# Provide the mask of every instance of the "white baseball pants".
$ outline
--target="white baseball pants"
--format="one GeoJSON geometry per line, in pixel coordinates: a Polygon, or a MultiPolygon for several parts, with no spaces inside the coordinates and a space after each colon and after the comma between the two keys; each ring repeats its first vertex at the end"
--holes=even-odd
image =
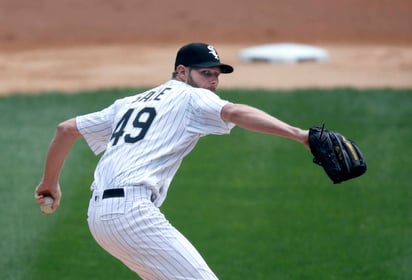
{"type": "Polygon", "coordinates": [[[179,279],[183,280],[198,279],[217,279],[202,257],[187,239],[167,221],[165,217],[151,201],[151,191],[143,186],[124,188],[124,196],[103,198],[103,191],[94,191],[90,201],[88,213],[88,222],[91,233],[100,246],[112,255],[120,260],[143,279],[148,280],[161,279],[168,280],[179,279]]]}

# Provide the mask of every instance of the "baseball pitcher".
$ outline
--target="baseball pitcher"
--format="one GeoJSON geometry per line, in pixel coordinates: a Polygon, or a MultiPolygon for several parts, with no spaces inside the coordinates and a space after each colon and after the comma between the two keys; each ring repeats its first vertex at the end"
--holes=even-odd
{"type": "Polygon", "coordinates": [[[223,100],[216,95],[220,74],[233,73],[233,67],[222,63],[214,46],[202,43],[191,43],[183,47],[177,52],[172,79],[159,86],[142,93],[117,100],[110,106],[100,111],[76,117],[60,123],[51,142],[47,153],[43,177],[35,190],[35,200],[41,205],[47,195],[53,198],[52,210],[57,210],[61,201],[61,192],[59,178],[65,159],[76,139],[84,138],[95,155],[103,153],[96,167],[91,188],[92,193],[88,210],[88,222],[91,233],[99,245],[112,255],[120,260],[143,279],[218,279],[198,252],[186,238],[171,225],[159,209],[166,197],[171,183],[183,159],[195,146],[200,137],[212,134],[218,135],[228,134],[235,125],[248,130],[285,137],[300,142],[309,149],[308,131],[290,125],[256,108],[223,100]]]}

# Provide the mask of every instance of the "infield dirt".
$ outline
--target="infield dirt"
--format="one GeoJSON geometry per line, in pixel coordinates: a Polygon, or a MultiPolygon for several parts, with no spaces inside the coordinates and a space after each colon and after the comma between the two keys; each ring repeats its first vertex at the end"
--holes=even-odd
{"type": "Polygon", "coordinates": [[[175,55],[178,48],[187,42],[200,41],[211,43],[217,48],[223,61],[235,66],[235,73],[221,77],[221,87],[278,88],[283,89],[309,87],[351,87],[366,88],[379,87],[412,88],[412,2],[408,0],[349,0],[343,1],[311,0],[307,1],[291,0],[287,1],[269,0],[252,1],[240,0],[181,1],[171,2],[166,0],[156,1],[126,0],[110,1],[98,0],[22,1],[0,0],[0,93],[31,93],[56,90],[71,91],[100,88],[153,86],[170,78],[175,55]],[[254,63],[250,64],[240,62],[238,55],[242,48],[265,43],[278,43],[282,42],[309,44],[324,48],[329,51],[330,59],[327,63],[275,64],[254,63]]]}

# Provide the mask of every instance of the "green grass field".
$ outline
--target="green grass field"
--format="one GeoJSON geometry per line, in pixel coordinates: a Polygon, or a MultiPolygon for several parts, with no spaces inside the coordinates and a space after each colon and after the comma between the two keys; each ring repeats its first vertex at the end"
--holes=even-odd
{"type": "MultiPolygon", "coordinates": [[[[412,279],[412,90],[395,90],[385,89],[364,91],[351,89],[278,91],[228,90],[220,92],[223,98],[256,106],[296,126],[307,127],[325,122],[327,128],[338,130],[360,146],[367,160],[369,170],[363,177],[334,186],[319,167],[312,163],[310,152],[299,144],[285,139],[249,132],[236,127],[229,136],[210,136],[202,138],[195,150],[187,157],[173,182],[167,200],[161,209],[174,225],[196,246],[220,279],[412,279]]],[[[26,280],[71,279],[136,279],[135,275],[99,247],[91,237],[85,220],[93,171],[97,161],[83,140],[77,142],[67,160],[61,179],[63,198],[61,206],[54,215],[41,215],[32,194],[42,174],[45,154],[56,125],[67,118],[101,109],[119,97],[132,94],[134,90],[122,89],[65,95],[52,93],[36,96],[13,96],[0,98],[1,155],[0,168],[1,182],[0,279],[26,280]]]]}

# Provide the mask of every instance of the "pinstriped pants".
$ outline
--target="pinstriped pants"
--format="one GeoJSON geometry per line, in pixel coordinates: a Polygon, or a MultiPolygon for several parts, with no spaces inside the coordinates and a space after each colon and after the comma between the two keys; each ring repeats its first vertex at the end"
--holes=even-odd
{"type": "Polygon", "coordinates": [[[197,251],[187,239],[167,221],[165,217],[155,205],[150,201],[151,191],[143,186],[125,187],[125,197],[114,197],[102,199],[102,191],[94,191],[89,205],[88,216],[88,222],[91,233],[99,245],[112,255],[120,260],[143,279],[147,280],[162,279],[168,280],[179,279],[183,280],[198,279],[218,279],[197,251]]]}

